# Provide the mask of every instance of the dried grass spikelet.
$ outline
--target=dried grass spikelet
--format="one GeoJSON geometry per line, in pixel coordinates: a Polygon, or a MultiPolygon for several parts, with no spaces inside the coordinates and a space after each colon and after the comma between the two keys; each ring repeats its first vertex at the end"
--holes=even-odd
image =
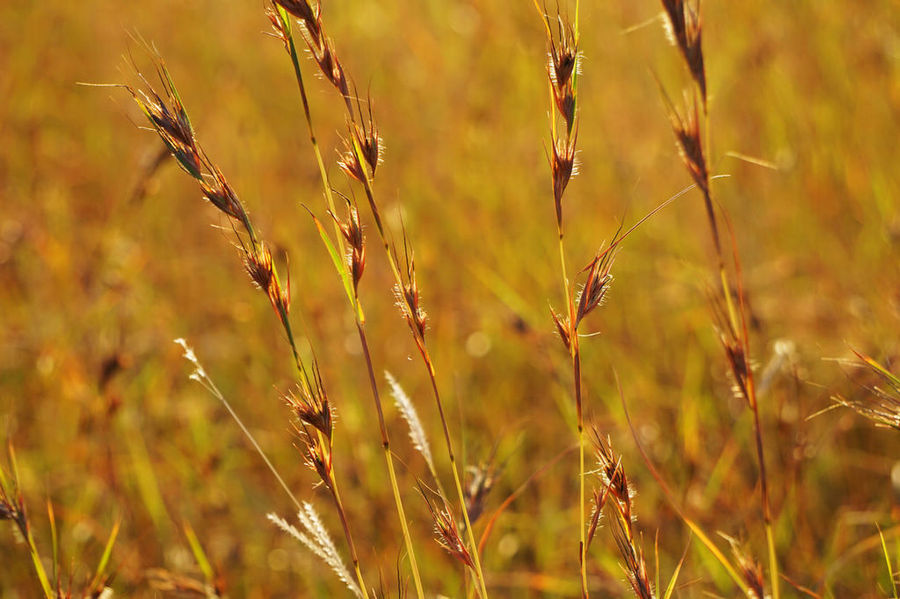
{"type": "Polygon", "coordinates": [[[397,305],[400,309],[416,339],[417,344],[423,344],[425,336],[427,315],[421,306],[419,290],[417,284],[414,257],[405,229],[403,232],[404,260],[401,264],[395,247],[394,249],[395,261],[404,267],[401,276],[401,281],[395,284],[394,291],[397,305]]]}
{"type": "Polygon", "coordinates": [[[561,315],[554,311],[551,306],[550,310],[551,315],[561,340],[568,351],[571,351],[571,343],[574,335],[569,318],[561,315]]]}
{"type": "Polygon", "coordinates": [[[722,297],[718,294],[710,294],[710,298],[716,331],[725,354],[736,397],[745,402],[751,409],[755,409],[755,393],[751,393],[751,387],[752,365],[743,339],[732,324],[722,297]]]}
{"type": "Polygon", "coordinates": [[[325,444],[321,438],[307,428],[305,424],[296,426],[297,436],[301,444],[300,448],[304,457],[304,464],[319,476],[320,480],[315,486],[322,485],[330,491],[333,491],[332,476],[333,461],[329,439],[325,444]]]}
{"type": "Polygon", "coordinates": [[[474,561],[461,536],[456,520],[447,507],[435,507],[429,500],[424,490],[420,485],[419,489],[429,509],[433,520],[435,539],[445,550],[474,572],[476,571],[474,561]]]}
{"type": "Polygon", "coordinates": [[[555,106],[566,124],[567,131],[572,131],[574,127],[576,114],[576,89],[574,83],[574,76],[579,72],[580,64],[580,54],[578,50],[573,27],[557,15],[556,23],[557,27],[557,34],[555,38],[549,25],[549,16],[547,20],[548,44],[549,48],[547,69],[555,106]]]}
{"type": "Polygon", "coordinates": [[[274,33],[270,34],[281,41],[286,52],[291,55],[291,37],[289,24],[284,20],[278,10],[277,5],[273,2],[271,6],[266,7],[265,14],[269,20],[274,33]]]}
{"type": "Polygon", "coordinates": [[[288,406],[299,421],[314,428],[323,434],[326,439],[332,440],[334,420],[333,409],[323,385],[318,365],[314,362],[312,368],[312,377],[309,383],[304,383],[297,386],[296,390],[289,392],[284,398],[288,406]]]}
{"type": "Polygon", "coordinates": [[[633,494],[624,468],[621,462],[621,456],[615,454],[608,437],[604,437],[596,428],[592,426],[592,440],[594,445],[600,479],[603,486],[609,488],[610,495],[615,501],[623,506],[623,512],[630,522],[631,516],[631,502],[633,494]]]}
{"type": "Polygon", "coordinates": [[[385,371],[385,377],[390,387],[392,396],[399,411],[409,427],[409,435],[415,449],[423,456],[431,471],[435,471],[435,468],[432,455],[425,431],[413,404],[409,397],[392,374],[385,371]]]}
{"type": "Polygon", "coordinates": [[[212,176],[204,178],[200,181],[200,185],[204,198],[225,214],[234,219],[240,221],[246,220],[246,212],[236,193],[227,181],[222,173],[217,167],[213,167],[212,176]]]}
{"type": "Polygon", "coordinates": [[[577,308],[574,328],[577,329],[581,321],[594,310],[602,304],[610,287],[612,280],[611,268],[615,259],[615,250],[612,246],[604,250],[600,250],[582,272],[587,272],[586,280],[576,299],[577,308]]]}
{"type": "Polygon", "coordinates": [[[182,168],[195,179],[201,180],[204,172],[205,160],[198,144],[188,115],[164,64],[158,59],[157,73],[163,88],[164,97],[157,92],[146,78],[135,68],[138,76],[144,85],[144,89],[136,89],[129,85],[123,85],[135,101],[163,142],[182,168]]]}
{"type": "Polygon", "coordinates": [[[562,200],[569,182],[578,172],[576,157],[576,145],[578,132],[576,128],[566,139],[556,138],[551,138],[551,154],[549,158],[553,187],[554,198],[557,220],[557,224],[561,226],[562,220],[562,200]]]}
{"type": "Polygon", "coordinates": [[[277,275],[271,253],[266,244],[262,242],[258,242],[252,246],[241,246],[244,257],[245,268],[254,284],[266,293],[273,307],[284,325],[288,326],[288,316],[290,309],[290,283],[289,278],[286,287],[282,285],[277,275]]]}
{"type": "Polygon", "coordinates": [[[652,583],[647,568],[642,545],[628,528],[624,518],[613,518],[612,530],[614,538],[622,560],[622,567],[634,594],[637,599],[656,599],[652,583]]]}
{"type": "Polygon", "coordinates": [[[613,451],[609,438],[601,435],[596,427],[592,427],[592,434],[598,465],[598,474],[603,487],[594,493],[595,510],[589,530],[589,539],[594,535],[600,510],[605,506],[610,506],[612,533],[622,559],[622,567],[637,599],[654,599],[655,593],[647,569],[641,542],[635,533],[633,525],[634,517],[632,501],[634,493],[629,483],[622,461],[622,457],[613,451]]]}
{"type": "Polygon", "coordinates": [[[348,120],[348,138],[343,140],[344,149],[338,161],[338,165],[346,175],[364,184],[367,178],[374,178],[376,170],[383,160],[383,141],[377,129],[371,107],[371,100],[367,101],[368,111],[364,113],[361,104],[361,100],[357,100],[356,112],[359,116],[359,119],[348,120]]]}
{"type": "Polygon", "coordinates": [[[298,540],[327,565],[356,597],[362,597],[362,592],[341,558],[330,536],[313,506],[305,501],[297,515],[304,532],[299,530],[282,518],[273,513],[268,513],[267,518],[282,530],[298,540]]]}
{"type": "Polygon", "coordinates": [[[602,516],[603,510],[609,497],[610,490],[609,486],[604,486],[601,490],[594,489],[592,495],[591,512],[586,539],[587,548],[589,549],[598,528],[602,516]]]}
{"type": "Polygon", "coordinates": [[[320,19],[321,5],[316,1],[314,5],[304,0],[275,0],[274,3],[282,7],[286,11],[300,21],[306,29],[318,36],[318,24],[320,19]]]}
{"type": "Polygon", "coordinates": [[[685,103],[686,107],[684,117],[679,113],[670,99],[660,87],[666,108],[681,157],[692,178],[705,196],[709,196],[709,174],[701,137],[699,115],[696,101],[686,91],[685,96],[685,103]]]}
{"type": "Polygon", "coordinates": [[[364,272],[366,263],[365,239],[359,217],[358,206],[344,195],[348,211],[346,219],[342,219],[329,211],[347,245],[347,252],[346,261],[352,277],[354,290],[356,290],[364,272]]]}
{"type": "Polygon", "coordinates": [[[706,80],[702,44],[702,21],[699,9],[699,1],[693,6],[684,0],[661,0],[666,14],[663,21],[668,35],[674,44],[678,46],[692,76],[700,91],[705,112],[707,104],[707,95],[706,80]]]}

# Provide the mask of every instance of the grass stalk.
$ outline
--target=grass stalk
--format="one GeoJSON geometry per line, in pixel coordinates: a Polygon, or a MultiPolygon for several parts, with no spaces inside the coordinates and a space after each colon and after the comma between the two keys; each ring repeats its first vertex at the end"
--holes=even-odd
{"type": "Polygon", "coordinates": [[[357,318],[357,328],[367,368],[371,388],[378,417],[381,435],[383,452],[389,474],[390,482],[406,548],[409,555],[410,565],[413,575],[414,583],[418,597],[423,598],[424,592],[415,553],[414,551],[395,471],[388,433],[384,420],[382,405],[376,382],[372,361],[363,323],[357,318]]]}

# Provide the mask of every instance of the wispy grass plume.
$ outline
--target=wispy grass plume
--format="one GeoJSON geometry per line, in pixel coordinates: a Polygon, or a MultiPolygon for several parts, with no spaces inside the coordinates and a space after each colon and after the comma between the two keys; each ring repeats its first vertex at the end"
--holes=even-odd
{"type": "Polygon", "coordinates": [[[314,507],[309,502],[303,502],[302,507],[298,513],[298,518],[302,527],[305,532],[302,532],[285,520],[274,513],[268,513],[267,518],[285,532],[298,540],[326,564],[356,597],[362,597],[363,593],[341,558],[331,538],[314,507]]]}
{"type": "Polygon", "coordinates": [[[435,471],[431,450],[423,427],[416,410],[411,400],[394,376],[390,372],[385,371],[385,377],[391,389],[391,394],[399,411],[409,427],[409,435],[414,447],[422,455],[431,471],[435,471]]]}

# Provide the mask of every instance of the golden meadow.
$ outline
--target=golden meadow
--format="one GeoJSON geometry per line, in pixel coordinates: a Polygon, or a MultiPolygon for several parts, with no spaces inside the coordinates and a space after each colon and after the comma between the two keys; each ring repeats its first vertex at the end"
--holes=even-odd
{"type": "Polygon", "coordinates": [[[900,14],[894,2],[849,3],[601,2],[277,2],[10,2],[0,5],[0,427],[1,597],[397,597],[896,597],[900,559],[898,435],[898,185],[900,97],[900,14]]]}

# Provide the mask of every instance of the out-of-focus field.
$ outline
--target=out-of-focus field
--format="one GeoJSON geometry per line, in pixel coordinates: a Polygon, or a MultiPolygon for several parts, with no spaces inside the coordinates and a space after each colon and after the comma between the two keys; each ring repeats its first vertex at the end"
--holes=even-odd
{"type": "MultiPolygon", "coordinates": [[[[224,222],[171,160],[145,178],[161,146],[124,90],[76,86],[76,82],[135,82],[125,53],[147,69],[149,57],[131,33],[156,44],[178,85],[200,139],[247,205],[260,229],[289,260],[295,326],[315,347],[338,416],[334,455],[365,574],[395,596],[398,559],[407,570],[353,321],[334,270],[301,202],[324,217],[324,205],[289,62],[263,14],[263,2],[4,1],[0,11],[0,435],[14,447],[36,543],[48,561],[52,554],[46,502],[55,507],[63,579],[78,589],[90,575],[118,518],[122,525],[110,564],[117,596],[158,597],[145,578],[150,567],[202,579],[183,530],[189,522],[231,597],[339,596],[346,591],[310,553],[264,520],[270,510],[289,516],[294,508],[220,404],[195,383],[173,339],[184,336],[299,497],[314,502],[338,540],[339,523],[297,449],[282,395],[295,383],[290,355],[266,298],[249,285],[224,222]]],[[[760,398],[779,553],[784,574],[801,585],[839,597],[884,597],[891,593],[876,525],[887,531],[889,550],[897,555],[900,436],[844,409],[826,411],[833,395],[864,396],[862,372],[841,363],[855,348],[889,364],[899,350],[900,14],[896,2],[709,2],[703,9],[712,129],[710,153],[717,197],[732,218],[751,310],[754,358],[771,376],[760,398]],[[733,157],[737,153],[770,162],[768,169],[733,157]],[[773,364],[776,344],[793,349],[773,364]]],[[[391,228],[400,231],[400,210],[414,246],[433,353],[461,458],[472,464],[495,454],[502,470],[487,502],[489,513],[534,472],[575,442],[570,366],[550,321],[547,304],[562,305],[550,178],[544,151],[548,135],[544,32],[532,2],[344,1],[324,3],[325,23],[359,89],[370,90],[386,150],[376,189],[391,228]]],[[[706,298],[715,265],[701,198],[693,191],[657,215],[623,245],[608,302],[587,325],[601,334],[582,340],[588,414],[613,440],[637,489],[636,512],[651,567],[657,534],[663,585],[682,554],[689,533],[663,499],[630,437],[614,381],[617,371],[634,424],[656,464],[701,526],[743,539],[762,562],[765,552],[749,411],[733,398],[706,298]]],[[[689,82],[676,50],[665,41],[656,0],[582,2],[581,173],[570,184],[565,205],[570,264],[583,265],[604,240],[689,184],[652,73],[677,97],[689,82]]],[[[577,453],[572,453],[527,488],[500,519],[483,555],[489,585],[498,597],[578,596],[577,453]]],[[[445,476],[448,466],[426,375],[393,300],[385,257],[371,228],[367,271],[362,283],[376,368],[390,370],[414,398],[445,476]]],[[[427,473],[393,407],[387,410],[404,496],[427,590],[462,597],[462,569],[432,540],[430,516],[413,483],[427,473]]],[[[0,530],[0,598],[35,597],[40,593],[25,544],[5,525],[0,530]]],[[[343,121],[333,93],[304,60],[313,113],[331,173],[343,121]]],[[[735,595],[720,569],[694,541],[677,596],[735,595]]],[[[609,532],[599,531],[589,568],[596,596],[628,596],[609,532]]]]}

